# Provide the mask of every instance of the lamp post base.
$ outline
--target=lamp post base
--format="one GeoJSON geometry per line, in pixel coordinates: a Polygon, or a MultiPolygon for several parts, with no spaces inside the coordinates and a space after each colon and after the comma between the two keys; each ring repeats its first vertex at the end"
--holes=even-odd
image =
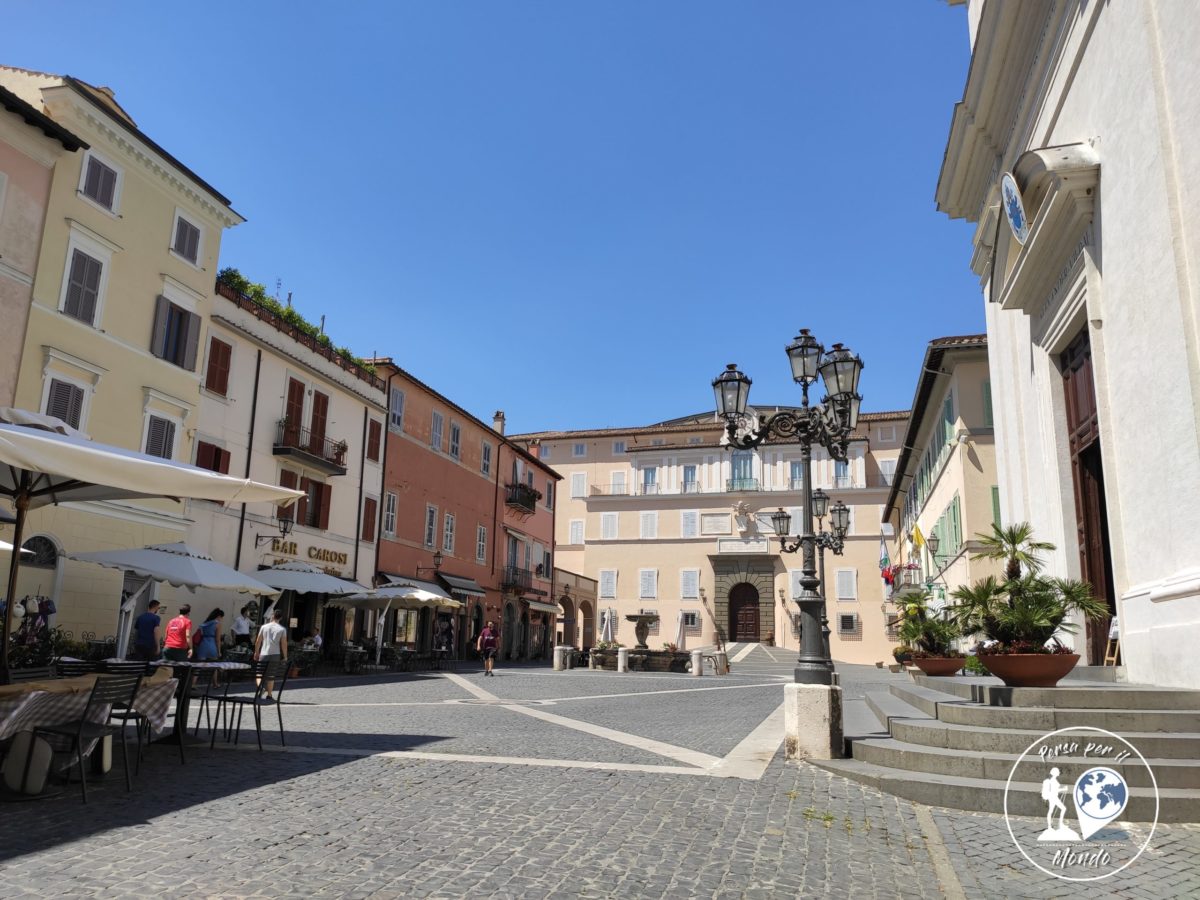
{"type": "Polygon", "coordinates": [[[842,692],[840,687],[810,684],[788,684],[784,686],[785,728],[785,754],[787,759],[838,759],[844,756],[842,708],[842,692]]]}
{"type": "Polygon", "coordinates": [[[794,683],[802,685],[829,686],[834,683],[833,667],[822,660],[809,661],[801,660],[794,670],[794,683]]]}

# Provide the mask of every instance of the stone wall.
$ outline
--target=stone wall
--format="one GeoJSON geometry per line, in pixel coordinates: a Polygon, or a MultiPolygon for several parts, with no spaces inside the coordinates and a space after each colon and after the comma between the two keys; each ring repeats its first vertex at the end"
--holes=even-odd
{"type": "Polygon", "coordinates": [[[714,617],[725,639],[729,640],[729,592],[737,585],[744,582],[753,585],[759,593],[759,640],[763,640],[775,630],[775,581],[777,560],[773,557],[759,556],[713,557],[714,581],[714,617]]]}

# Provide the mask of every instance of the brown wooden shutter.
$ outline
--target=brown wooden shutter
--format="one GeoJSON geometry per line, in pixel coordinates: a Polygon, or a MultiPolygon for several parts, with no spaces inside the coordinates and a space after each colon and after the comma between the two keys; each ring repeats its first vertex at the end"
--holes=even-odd
{"type": "Polygon", "coordinates": [[[285,426],[284,441],[288,446],[300,447],[299,437],[301,432],[305,390],[304,384],[298,380],[289,378],[288,382],[285,409],[285,426]]]}
{"type": "MultiPolygon", "coordinates": [[[[280,472],[280,486],[290,489],[297,489],[297,477],[296,473],[285,469],[280,472]]],[[[295,521],[299,518],[296,514],[297,508],[302,498],[285,508],[277,508],[277,518],[291,520],[295,521]]]]}
{"type": "Polygon", "coordinates": [[[311,435],[312,449],[320,455],[323,451],[323,443],[325,438],[328,416],[329,396],[315,390],[313,392],[312,414],[310,427],[311,435]]]}
{"type": "Polygon", "coordinates": [[[311,480],[306,477],[301,477],[297,488],[305,494],[296,501],[297,517],[298,523],[308,525],[309,507],[309,492],[312,484],[311,480]]]}
{"type": "Polygon", "coordinates": [[[217,470],[222,474],[228,474],[231,460],[231,454],[228,450],[217,449],[217,470]]]}
{"type": "Polygon", "coordinates": [[[72,258],[66,298],[63,312],[94,326],[95,314],[103,263],[75,248],[72,258]]]}
{"type": "Polygon", "coordinates": [[[367,459],[378,462],[380,458],[380,454],[382,431],[381,423],[378,420],[370,419],[368,429],[367,459]]]}
{"type": "Polygon", "coordinates": [[[170,303],[164,296],[159,295],[156,300],[155,314],[153,324],[151,344],[150,349],[152,354],[160,358],[165,358],[166,333],[170,303]]]}
{"type": "Polygon", "coordinates": [[[213,445],[203,441],[197,441],[196,450],[196,459],[195,464],[197,467],[215,471],[217,467],[215,463],[215,454],[218,448],[213,445]]]}
{"type": "Polygon", "coordinates": [[[372,498],[366,498],[364,502],[362,528],[362,540],[372,544],[375,540],[375,534],[377,510],[377,501],[372,498]]]}
{"type": "Polygon", "coordinates": [[[205,388],[222,396],[227,396],[231,359],[232,346],[214,337],[210,341],[208,365],[205,388]]]}
{"type": "Polygon", "coordinates": [[[320,513],[319,527],[323,530],[328,528],[330,512],[332,487],[328,484],[320,484],[320,504],[319,515],[320,513]]]}

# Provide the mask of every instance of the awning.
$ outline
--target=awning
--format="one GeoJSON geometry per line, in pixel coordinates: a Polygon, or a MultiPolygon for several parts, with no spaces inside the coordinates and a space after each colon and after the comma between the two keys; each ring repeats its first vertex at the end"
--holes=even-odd
{"type": "Polygon", "coordinates": [[[562,609],[558,605],[539,601],[529,600],[525,601],[532,610],[558,615],[562,613],[562,609]]]}
{"type": "Polygon", "coordinates": [[[268,585],[284,590],[292,590],[298,593],[308,593],[342,595],[362,593],[369,590],[363,585],[331,575],[308,563],[300,561],[293,561],[272,567],[261,569],[253,574],[256,579],[268,585]]]}
{"type": "Polygon", "coordinates": [[[484,589],[473,579],[466,577],[450,575],[438,572],[438,579],[453,593],[459,593],[474,596],[486,596],[484,589]]]}
{"type": "Polygon", "coordinates": [[[452,599],[443,587],[435,583],[405,576],[383,572],[381,573],[386,585],[406,585],[421,589],[437,596],[447,599],[452,599]]]}

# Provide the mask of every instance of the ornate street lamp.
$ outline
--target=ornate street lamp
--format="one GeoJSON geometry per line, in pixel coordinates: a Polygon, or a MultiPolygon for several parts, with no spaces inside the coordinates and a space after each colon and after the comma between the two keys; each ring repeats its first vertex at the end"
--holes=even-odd
{"type": "MultiPolygon", "coordinates": [[[[818,576],[816,553],[820,541],[812,526],[817,503],[828,505],[828,495],[812,489],[812,445],[824,448],[834,460],[845,461],[849,440],[857,421],[862,398],[856,393],[863,364],[860,358],[838,343],[828,352],[805,328],[786,349],[794,381],[802,387],[802,406],[796,411],[780,411],[768,417],[760,415],[756,422],[745,422],[751,380],[732,363],[712,381],[718,414],[725,420],[729,445],[739,449],[752,449],[771,437],[784,440],[795,439],[800,446],[803,475],[803,532],[791,537],[791,517],[781,509],[771,516],[783,553],[802,551],[801,592],[797,599],[801,612],[801,650],[795,673],[797,683],[831,685],[833,665],[821,627],[824,606],[822,594],[823,575],[818,576]],[[819,406],[810,406],[809,389],[820,377],[827,393],[819,406]]],[[[843,521],[848,528],[849,510],[843,504],[834,504],[834,515],[845,509],[843,521]]],[[[836,529],[826,540],[842,544],[836,529]]]]}

